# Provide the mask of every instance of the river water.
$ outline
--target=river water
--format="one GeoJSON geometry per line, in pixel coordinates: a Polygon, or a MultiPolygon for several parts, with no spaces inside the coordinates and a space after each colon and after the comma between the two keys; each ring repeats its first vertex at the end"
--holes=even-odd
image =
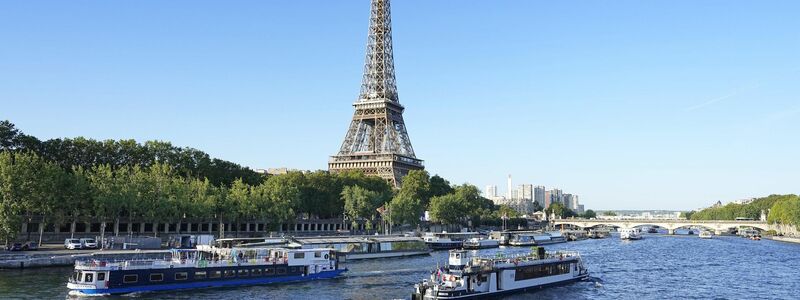
{"type": "MultiPolygon", "coordinates": [[[[511,295],[503,299],[784,299],[800,299],[800,244],[790,244],[767,240],[753,241],[736,237],[716,237],[707,241],[693,236],[674,236],[646,235],[642,241],[622,241],[615,237],[598,240],[587,240],[546,246],[547,250],[575,250],[581,253],[592,277],[589,281],[522,294],[511,295]]],[[[426,277],[439,261],[443,266],[448,252],[439,250],[432,255],[409,258],[347,262],[349,270],[343,278],[311,282],[214,289],[149,293],[109,297],[103,299],[304,299],[310,300],[333,299],[409,299],[413,284],[426,277]]],[[[41,269],[11,270],[0,271],[0,299],[69,299],[65,286],[71,267],[41,269]]],[[[528,248],[505,248],[481,250],[479,254],[492,255],[497,252],[512,253],[527,252],[528,248]]]]}

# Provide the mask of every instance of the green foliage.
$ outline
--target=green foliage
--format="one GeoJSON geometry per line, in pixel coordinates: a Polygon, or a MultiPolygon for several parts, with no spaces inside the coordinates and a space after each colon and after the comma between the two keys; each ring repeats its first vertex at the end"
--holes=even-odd
{"type": "Polygon", "coordinates": [[[603,214],[603,216],[617,216],[617,214],[615,212],[611,211],[604,211],[603,214]]]}
{"type": "Polygon", "coordinates": [[[460,224],[462,222],[469,211],[467,203],[462,199],[461,199],[455,194],[446,194],[448,195],[438,196],[431,198],[429,211],[432,221],[444,224],[460,224]]]}
{"type": "Polygon", "coordinates": [[[191,148],[174,146],[168,142],[156,141],[150,141],[140,144],[133,140],[111,140],[99,141],[81,137],[75,138],[55,139],[40,141],[34,137],[28,136],[16,129],[14,125],[8,121],[0,121],[0,151],[33,151],[46,160],[53,162],[66,171],[79,166],[87,170],[97,165],[107,165],[114,169],[133,166],[148,167],[158,163],[168,165],[178,174],[184,177],[206,178],[216,185],[228,185],[239,178],[251,185],[259,184],[263,179],[261,175],[249,169],[228,161],[212,158],[207,154],[199,150],[191,148]]]}
{"type": "Polygon", "coordinates": [[[785,195],[776,200],[769,213],[768,218],[768,222],[782,224],[791,224],[800,226],[800,198],[796,195],[785,195]]]}
{"type": "Polygon", "coordinates": [[[587,209],[581,217],[588,219],[596,218],[597,215],[596,212],[591,209],[587,209]]]}
{"type": "Polygon", "coordinates": [[[770,209],[778,200],[796,197],[795,195],[769,195],[771,196],[756,199],[747,204],[730,203],[724,206],[712,207],[701,210],[691,214],[691,219],[696,220],[733,220],[738,217],[749,218],[757,220],[761,218],[761,212],[770,209]]]}
{"type": "Polygon", "coordinates": [[[382,205],[386,200],[386,198],[378,192],[368,190],[359,186],[346,186],[341,193],[341,197],[344,202],[344,210],[347,216],[352,222],[354,226],[363,221],[367,221],[367,229],[371,229],[371,222],[377,213],[376,209],[382,205]]]}
{"type": "Polygon", "coordinates": [[[554,203],[551,203],[551,204],[545,211],[548,216],[552,215],[550,214],[555,214],[555,216],[563,218],[567,218],[575,216],[575,212],[565,206],[561,203],[557,202],[554,203]]]}

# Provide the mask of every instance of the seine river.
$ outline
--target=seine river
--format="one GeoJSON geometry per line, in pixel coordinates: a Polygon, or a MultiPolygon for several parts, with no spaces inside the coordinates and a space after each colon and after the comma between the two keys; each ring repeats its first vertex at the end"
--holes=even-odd
{"type": "MultiPolygon", "coordinates": [[[[599,240],[588,240],[547,246],[548,250],[567,249],[581,251],[593,280],[529,293],[510,296],[505,299],[784,299],[800,299],[800,244],[789,244],[767,240],[753,241],[736,237],[716,237],[710,240],[703,240],[693,236],[669,236],[649,235],[638,241],[622,241],[615,237],[599,240]]],[[[413,284],[427,276],[429,270],[446,259],[446,252],[439,251],[430,256],[400,259],[348,262],[349,271],[345,277],[332,280],[301,283],[187,291],[149,293],[105,298],[112,299],[303,299],[311,300],[330,299],[409,299],[413,284]]],[[[0,271],[0,299],[68,299],[65,283],[72,268],[50,268],[44,269],[10,270],[0,271]]],[[[502,248],[482,250],[481,254],[491,255],[496,252],[515,253],[526,252],[528,248],[502,248]]]]}

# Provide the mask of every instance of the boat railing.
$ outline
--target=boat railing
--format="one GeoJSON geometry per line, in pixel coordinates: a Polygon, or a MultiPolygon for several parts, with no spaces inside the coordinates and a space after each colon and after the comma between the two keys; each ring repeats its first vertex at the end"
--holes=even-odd
{"type": "Polygon", "coordinates": [[[105,259],[75,260],[75,267],[94,268],[136,269],[150,267],[164,266],[165,267],[177,265],[203,267],[228,266],[238,264],[282,264],[288,261],[286,257],[281,257],[277,258],[268,256],[259,256],[261,257],[238,258],[232,257],[213,259],[198,259],[194,258],[182,259],[172,258],[174,259],[141,259],[137,260],[123,259],[105,259]]]}
{"type": "Polygon", "coordinates": [[[497,263],[513,263],[523,261],[532,261],[548,259],[562,259],[574,257],[580,258],[580,254],[575,251],[559,251],[555,252],[547,252],[543,258],[534,253],[525,253],[490,257],[480,256],[474,256],[472,259],[478,263],[476,264],[483,267],[487,266],[490,268],[497,263]]]}

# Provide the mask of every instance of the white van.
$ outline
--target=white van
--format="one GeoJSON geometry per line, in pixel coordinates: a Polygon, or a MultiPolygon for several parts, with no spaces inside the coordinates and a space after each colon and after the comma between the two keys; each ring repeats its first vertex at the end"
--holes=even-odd
{"type": "Polygon", "coordinates": [[[81,240],[72,238],[68,239],[66,239],[64,243],[64,247],[67,249],[73,250],[76,249],[82,249],[82,245],[81,240]]]}

